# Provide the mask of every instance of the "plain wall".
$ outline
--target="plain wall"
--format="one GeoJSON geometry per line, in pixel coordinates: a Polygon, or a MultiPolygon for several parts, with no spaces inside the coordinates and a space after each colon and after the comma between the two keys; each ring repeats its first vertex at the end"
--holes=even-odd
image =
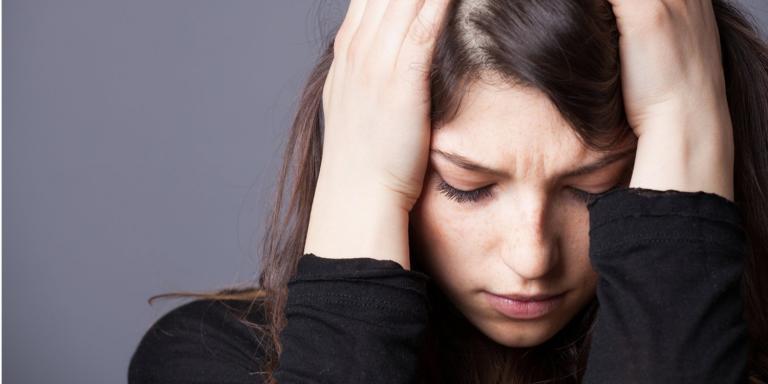
{"type": "MultiPolygon", "coordinates": [[[[162,300],[150,307],[145,300],[151,295],[174,290],[209,290],[254,279],[259,266],[256,255],[286,133],[302,84],[319,52],[323,38],[344,16],[346,0],[214,0],[5,0],[3,9],[4,107],[3,356],[4,378],[9,383],[124,383],[129,359],[142,335],[155,320],[180,302],[162,300]]],[[[768,1],[744,0],[760,23],[768,30],[768,1]]]]}

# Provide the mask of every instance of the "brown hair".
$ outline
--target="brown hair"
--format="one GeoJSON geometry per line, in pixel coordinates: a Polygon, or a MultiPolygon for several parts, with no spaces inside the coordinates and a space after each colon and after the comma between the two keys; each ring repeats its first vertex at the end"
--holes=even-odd
{"type": "MultiPolygon", "coordinates": [[[[432,105],[431,116],[434,126],[454,119],[464,93],[476,81],[492,78],[537,89],[546,94],[586,146],[596,150],[605,150],[632,133],[624,115],[619,68],[618,33],[610,4],[605,0],[483,0],[473,1],[453,0],[443,33],[439,36],[430,73],[432,105]]],[[[768,49],[747,15],[725,0],[713,1],[721,41],[722,57],[735,143],[735,201],[744,215],[749,245],[742,288],[750,345],[748,366],[754,383],[758,377],[768,377],[768,281],[763,277],[768,276],[768,142],[768,49]]],[[[266,324],[247,324],[263,331],[267,382],[271,382],[281,348],[278,334],[285,325],[284,309],[288,283],[302,254],[310,211],[321,160],[323,131],[322,90],[333,56],[333,33],[304,86],[285,149],[272,211],[267,221],[261,252],[261,271],[256,285],[248,289],[228,289],[210,293],[176,292],[153,296],[150,301],[160,297],[193,297],[221,300],[249,300],[264,306],[266,324]]],[[[598,305],[595,299],[550,340],[532,348],[508,348],[495,343],[467,322],[433,284],[428,289],[442,322],[430,324],[422,361],[427,382],[494,383],[528,383],[533,382],[578,383],[582,378],[589,347],[589,341],[598,305]]],[[[413,252],[413,270],[421,270],[417,252],[413,252]]]]}

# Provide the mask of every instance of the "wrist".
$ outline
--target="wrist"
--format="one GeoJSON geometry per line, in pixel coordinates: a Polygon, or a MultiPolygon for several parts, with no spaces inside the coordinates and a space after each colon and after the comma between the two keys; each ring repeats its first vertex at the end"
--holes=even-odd
{"type": "Polygon", "coordinates": [[[321,178],[315,190],[304,249],[304,253],[313,253],[319,257],[334,258],[358,258],[365,257],[382,260],[391,260],[399,263],[405,269],[410,269],[409,254],[408,229],[409,213],[394,196],[361,183],[332,183],[321,178]]]}
{"type": "Polygon", "coordinates": [[[673,190],[694,192],[703,191],[717,194],[734,201],[733,181],[734,149],[730,119],[711,118],[705,121],[700,115],[698,119],[660,119],[648,124],[653,129],[645,129],[642,135],[638,137],[638,148],[630,187],[635,187],[659,190],[673,190]]]}

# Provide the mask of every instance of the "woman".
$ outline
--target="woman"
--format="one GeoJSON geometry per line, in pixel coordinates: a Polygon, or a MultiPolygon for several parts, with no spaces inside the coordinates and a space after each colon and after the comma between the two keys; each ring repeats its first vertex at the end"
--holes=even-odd
{"type": "Polygon", "coordinates": [[[768,378],[768,327],[765,302],[767,211],[768,50],[742,14],[725,1],[638,0],[398,1],[352,0],[343,24],[312,73],[303,95],[286,151],[275,207],[265,238],[261,274],[256,288],[225,290],[177,308],[155,324],[138,346],[129,370],[129,382],[384,382],[530,383],[535,382],[703,382],[734,383],[768,378]],[[282,209],[285,190],[290,191],[287,212],[282,209]]]}

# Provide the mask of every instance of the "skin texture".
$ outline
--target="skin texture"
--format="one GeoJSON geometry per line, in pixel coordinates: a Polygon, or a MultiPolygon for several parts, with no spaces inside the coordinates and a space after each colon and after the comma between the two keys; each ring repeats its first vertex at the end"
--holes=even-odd
{"type": "MultiPolygon", "coordinates": [[[[626,185],[632,162],[632,150],[619,160],[589,174],[563,178],[561,174],[594,161],[605,154],[590,150],[582,144],[548,99],[535,89],[503,87],[480,83],[472,87],[456,118],[433,132],[431,148],[462,155],[472,161],[503,172],[509,176],[497,176],[462,168],[438,154],[432,153],[424,190],[410,217],[421,243],[421,255],[429,271],[450,299],[475,326],[500,344],[511,346],[532,346],[547,340],[566,324],[594,295],[598,277],[589,263],[588,213],[585,201],[573,192],[572,188],[595,193],[603,192],[618,184],[626,185]],[[524,320],[507,318],[486,303],[483,291],[505,294],[567,293],[560,307],[541,318],[524,320]],[[452,200],[438,189],[441,181],[465,192],[491,185],[491,195],[474,202],[452,200]]],[[[631,149],[632,142],[611,152],[631,149]]]]}
{"type": "MultiPolygon", "coordinates": [[[[556,178],[556,174],[594,159],[577,141],[544,98],[531,89],[489,93],[480,85],[474,102],[462,107],[461,116],[433,133],[429,116],[428,70],[434,46],[449,0],[417,0],[405,1],[353,0],[335,41],[333,62],[322,93],[325,122],[322,164],[312,206],[304,252],[331,258],[370,258],[392,260],[410,270],[408,225],[411,218],[419,231],[419,241],[426,243],[435,279],[473,323],[501,344],[525,346],[543,342],[561,328],[594,292],[595,277],[588,264],[588,212],[584,203],[568,196],[568,185],[598,194],[617,183],[619,170],[577,179],[556,178]],[[479,296],[481,291],[530,294],[568,291],[563,307],[542,321],[513,322],[491,312],[479,296]],[[476,205],[459,205],[436,194],[433,173],[426,171],[430,163],[453,186],[466,191],[494,183],[496,195],[476,205]],[[459,153],[510,174],[504,179],[470,174],[431,159],[430,148],[459,153]]],[[[623,96],[630,124],[638,139],[629,187],[658,190],[705,191],[733,200],[734,147],[713,10],[708,0],[611,0],[619,27],[623,96]]]]}

